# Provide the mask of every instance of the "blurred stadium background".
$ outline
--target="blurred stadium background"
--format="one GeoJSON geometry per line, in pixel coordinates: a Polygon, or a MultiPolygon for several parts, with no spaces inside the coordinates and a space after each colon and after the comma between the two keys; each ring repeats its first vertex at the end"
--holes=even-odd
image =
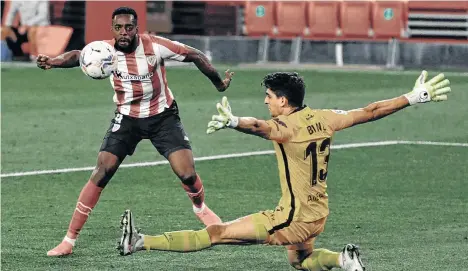
{"type": "MultiPolygon", "coordinates": [[[[357,64],[392,68],[401,67],[439,67],[468,68],[468,1],[250,1],[62,1],[49,1],[50,26],[42,26],[37,34],[38,52],[56,56],[65,50],[80,49],[91,41],[111,38],[109,28],[111,12],[118,6],[126,5],[138,10],[140,30],[159,34],[185,43],[200,49],[209,54],[215,62],[234,63],[283,62],[295,64],[301,63],[338,65],[357,64]]],[[[2,1],[2,23],[5,24],[5,18],[11,5],[9,1],[2,1]]],[[[20,28],[20,14],[16,14],[13,26],[20,28]]],[[[29,54],[28,44],[21,44],[23,54],[29,54]]]]}
{"type": "MultiPolygon", "coordinates": [[[[228,67],[237,72],[227,93],[235,114],[268,118],[268,112],[262,103],[264,94],[259,82],[265,74],[279,69],[300,70],[307,84],[306,104],[312,107],[348,109],[361,107],[371,102],[400,95],[410,89],[421,69],[446,72],[453,89],[448,102],[413,107],[374,123],[359,126],[337,134],[334,139],[336,149],[331,154],[328,178],[331,212],[325,232],[319,237],[315,246],[338,250],[349,241],[359,244],[369,271],[436,270],[466,271],[468,260],[467,196],[468,126],[468,1],[196,1],[49,1],[47,11],[50,24],[37,29],[37,52],[54,56],[72,49],[80,49],[91,41],[110,38],[111,13],[118,6],[131,6],[138,11],[140,29],[177,40],[202,50],[212,59],[219,71],[228,67]]],[[[78,69],[38,70],[31,61],[27,42],[20,45],[21,53],[13,55],[2,40],[1,87],[1,208],[1,270],[294,270],[287,262],[284,248],[263,246],[217,247],[199,253],[181,254],[152,252],[120,257],[114,247],[119,235],[119,216],[125,208],[133,208],[139,226],[147,233],[201,228],[192,213],[190,203],[170,169],[156,152],[149,142],[141,142],[134,155],[126,160],[105,191],[83,231],[72,256],[60,259],[46,257],[46,252],[63,238],[79,193],[95,164],[97,152],[115,109],[112,99],[113,91],[108,81],[90,80],[78,69]]],[[[205,135],[206,124],[216,110],[214,106],[222,97],[196,68],[184,65],[167,69],[168,82],[179,104],[181,118],[192,143],[194,155],[206,160],[197,162],[197,169],[205,184],[207,203],[226,221],[261,210],[274,208],[280,195],[275,157],[264,153],[272,150],[271,142],[226,130],[210,136],[205,135]],[[220,155],[239,154],[246,157],[212,160],[220,155]]],[[[11,2],[2,0],[2,27],[9,8],[11,2]]],[[[19,18],[15,16],[14,27],[21,29],[19,18]]]]}

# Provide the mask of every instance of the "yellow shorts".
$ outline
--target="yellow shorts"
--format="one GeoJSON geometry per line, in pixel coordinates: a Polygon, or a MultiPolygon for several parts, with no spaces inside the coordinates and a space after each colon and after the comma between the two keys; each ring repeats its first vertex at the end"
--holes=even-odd
{"type": "Polygon", "coordinates": [[[256,223],[263,224],[269,233],[269,237],[267,243],[271,245],[287,245],[302,244],[314,241],[314,238],[323,232],[327,217],[322,218],[314,222],[288,221],[287,217],[284,217],[283,213],[277,211],[267,210],[269,211],[264,211],[251,215],[256,223]]]}

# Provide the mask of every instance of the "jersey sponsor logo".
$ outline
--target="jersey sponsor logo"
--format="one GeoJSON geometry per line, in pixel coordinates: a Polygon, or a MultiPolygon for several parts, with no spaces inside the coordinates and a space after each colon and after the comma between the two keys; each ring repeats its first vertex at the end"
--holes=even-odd
{"type": "Polygon", "coordinates": [[[308,195],[307,202],[310,203],[317,202],[321,200],[322,199],[326,198],[327,197],[323,194],[318,192],[314,195],[308,195]]]}
{"type": "Polygon", "coordinates": [[[120,124],[114,124],[112,128],[112,132],[115,132],[119,130],[121,126],[120,124]]]}
{"type": "Polygon", "coordinates": [[[139,81],[152,78],[154,74],[155,73],[151,72],[145,75],[136,75],[123,73],[119,71],[115,71],[117,72],[114,72],[114,76],[115,76],[121,80],[138,81],[139,81]]]}
{"type": "Polygon", "coordinates": [[[155,55],[148,55],[150,56],[146,56],[147,63],[151,65],[152,66],[154,66],[156,64],[157,58],[155,55]]]}
{"type": "Polygon", "coordinates": [[[287,127],[286,123],[282,121],[278,118],[274,118],[273,120],[280,125],[286,128],[287,128],[287,127]]]}

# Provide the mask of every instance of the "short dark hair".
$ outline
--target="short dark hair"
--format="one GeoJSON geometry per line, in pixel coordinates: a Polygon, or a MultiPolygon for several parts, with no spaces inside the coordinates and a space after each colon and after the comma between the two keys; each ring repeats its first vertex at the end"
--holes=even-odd
{"type": "Polygon", "coordinates": [[[123,15],[121,14],[129,15],[133,15],[135,22],[137,22],[138,17],[136,11],[133,9],[129,7],[120,7],[116,9],[115,9],[113,13],[112,14],[112,21],[116,15],[123,15]]]}
{"type": "Polygon", "coordinates": [[[266,75],[263,79],[262,86],[271,89],[271,91],[275,93],[275,95],[279,97],[283,97],[287,98],[288,102],[291,106],[301,107],[303,104],[305,93],[305,84],[303,78],[299,76],[299,74],[295,72],[276,72],[266,75]]]}

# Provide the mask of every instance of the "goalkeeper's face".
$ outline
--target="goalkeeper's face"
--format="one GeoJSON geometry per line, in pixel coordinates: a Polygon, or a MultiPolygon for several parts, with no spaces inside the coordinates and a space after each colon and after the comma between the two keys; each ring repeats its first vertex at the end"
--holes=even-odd
{"type": "Polygon", "coordinates": [[[285,99],[284,97],[278,97],[272,90],[268,88],[266,91],[266,94],[264,102],[268,107],[269,110],[272,117],[276,117],[281,114],[283,105],[284,105],[285,99]]]}

